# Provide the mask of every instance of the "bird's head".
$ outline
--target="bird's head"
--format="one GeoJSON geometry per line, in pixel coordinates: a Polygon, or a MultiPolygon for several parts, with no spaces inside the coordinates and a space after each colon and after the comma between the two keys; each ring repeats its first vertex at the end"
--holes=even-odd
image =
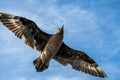
{"type": "Polygon", "coordinates": [[[58,30],[56,34],[58,34],[63,35],[64,29],[64,25],[62,25],[58,30]]]}

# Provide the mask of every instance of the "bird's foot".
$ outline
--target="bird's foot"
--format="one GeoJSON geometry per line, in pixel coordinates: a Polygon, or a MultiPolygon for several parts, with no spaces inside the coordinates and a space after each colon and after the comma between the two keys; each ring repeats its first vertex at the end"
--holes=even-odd
{"type": "Polygon", "coordinates": [[[37,72],[42,72],[46,69],[48,68],[49,64],[50,63],[43,63],[41,59],[40,58],[39,56],[38,58],[33,61],[33,63],[37,72]]]}

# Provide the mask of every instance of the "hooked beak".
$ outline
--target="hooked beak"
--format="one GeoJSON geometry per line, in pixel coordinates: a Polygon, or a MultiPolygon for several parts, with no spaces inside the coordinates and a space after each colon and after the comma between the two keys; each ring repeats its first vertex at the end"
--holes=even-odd
{"type": "Polygon", "coordinates": [[[63,25],[58,29],[57,33],[63,33],[64,25],[63,25]]]}
{"type": "Polygon", "coordinates": [[[61,30],[63,30],[64,26],[63,24],[60,29],[61,30]]]}

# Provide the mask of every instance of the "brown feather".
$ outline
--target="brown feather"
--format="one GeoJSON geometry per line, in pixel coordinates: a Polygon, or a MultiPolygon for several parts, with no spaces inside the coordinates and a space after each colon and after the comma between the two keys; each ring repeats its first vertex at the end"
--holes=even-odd
{"type": "Polygon", "coordinates": [[[105,73],[104,73],[102,69],[99,70],[99,74],[97,70],[96,70],[98,66],[96,62],[85,53],[84,52],[75,50],[69,47],[65,44],[63,43],[59,51],[58,52],[55,56],[56,57],[58,57],[56,58],[53,58],[56,60],[60,62],[65,61],[64,60],[64,59],[69,61],[68,62],[67,64],[73,65],[72,66],[72,68],[79,71],[80,70],[83,72],[87,73],[94,76],[103,77],[107,77],[105,73]],[[60,58],[62,58],[62,60],[60,61],[58,58],[60,58]]]}
{"type": "Polygon", "coordinates": [[[42,50],[44,46],[42,45],[45,43],[49,40],[49,38],[51,35],[44,32],[38,28],[36,24],[32,21],[22,17],[9,14],[3,13],[0,12],[0,21],[10,30],[19,38],[21,39],[24,35],[25,40],[25,44],[26,44],[32,48],[39,48],[36,50],[42,50]],[[33,32],[34,32],[34,34],[32,33],[33,32]],[[36,35],[35,37],[33,36],[36,35]],[[31,31],[32,30],[32,32],[31,31]]]}

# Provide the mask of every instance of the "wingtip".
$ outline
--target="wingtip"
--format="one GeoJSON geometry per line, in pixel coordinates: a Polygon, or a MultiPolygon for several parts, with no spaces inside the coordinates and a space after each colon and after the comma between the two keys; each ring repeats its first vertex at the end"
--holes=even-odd
{"type": "Polygon", "coordinates": [[[104,71],[102,70],[103,69],[98,66],[97,69],[99,73],[99,76],[97,77],[107,78],[108,77],[104,71]]]}
{"type": "Polygon", "coordinates": [[[2,12],[0,12],[0,17],[2,18],[6,17],[4,18],[14,18],[16,16],[14,15],[2,12]]]}

